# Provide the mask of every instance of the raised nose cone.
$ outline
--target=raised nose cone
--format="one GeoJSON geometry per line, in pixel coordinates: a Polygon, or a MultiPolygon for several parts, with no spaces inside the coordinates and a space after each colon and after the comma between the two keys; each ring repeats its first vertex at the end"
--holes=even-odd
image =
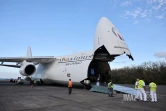
{"type": "Polygon", "coordinates": [[[130,51],[127,45],[122,37],[120,33],[116,28],[106,17],[102,17],[99,21],[97,25],[94,39],[94,52],[100,48],[103,47],[107,50],[110,55],[113,55],[117,56],[121,55],[125,53],[127,55],[133,60],[132,56],[131,55],[130,51]]]}

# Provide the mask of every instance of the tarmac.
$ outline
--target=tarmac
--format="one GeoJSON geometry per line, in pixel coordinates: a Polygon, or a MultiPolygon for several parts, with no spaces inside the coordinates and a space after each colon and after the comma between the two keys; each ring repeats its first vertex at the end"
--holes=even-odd
{"type": "MultiPolygon", "coordinates": [[[[109,111],[107,110],[114,111],[166,111],[166,93],[161,91],[159,91],[163,93],[157,95],[158,99],[158,103],[148,102],[150,101],[145,102],[137,101],[123,101],[123,94],[115,94],[114,97],[110,97],[109,98],[107,94],[92,92],[88,91],[90,90],[83,89],[73,88],[72,93],[71,95],[68,94],[68,90],[67,87],[49,86],[43,85],[45,86],[36,86],[32,88],[28,84],[24,85],[18,85],[14,83],[6,83],[0,82],[0,111],[89,111],[109,111]]],[[[166,86],[161,86],[163,87],[160,89],[158,90],[166,89],[166,86]]]]}

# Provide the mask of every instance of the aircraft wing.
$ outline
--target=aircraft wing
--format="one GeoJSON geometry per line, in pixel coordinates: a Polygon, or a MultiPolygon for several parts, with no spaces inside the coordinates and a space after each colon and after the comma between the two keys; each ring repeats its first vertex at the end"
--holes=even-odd
{"type": "Polygon", "coordinates": [[[53,57],[55,56],[40,56],[42,57],[38,56],[40,57],[36,56],[37,57],[32,56],[34,57],[0,57],[0,62],[17,62],[17,63],[21,62],[25,60],[28,62],[39,63],[48,63],[53,62],[56,58],[53,57]]]}
{"type": "Polygon", "coordinates": [[[4,66],[11,67],[20,68],[21,66],[20,62],[21,63],[24,61],[33,63],[33,65],[36,65],[40,63],[50,63],[54,61],[55,60],[57,59],[53,56],[32,56],[32,54],[30,46],[29,46],[27,50],[27,56],[25,57],[0,57],[0,63],[1,61],[0,66],[4,66]],[[3,63],[5,62],[15,62],[16,64],[17,65],[5,64],[3,63]]]}

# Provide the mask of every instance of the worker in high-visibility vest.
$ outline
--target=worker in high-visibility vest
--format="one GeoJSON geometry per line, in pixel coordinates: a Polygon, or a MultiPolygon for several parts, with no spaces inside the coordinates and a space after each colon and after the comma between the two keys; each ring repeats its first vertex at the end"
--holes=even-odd
{"type": "Polygon", "coordinates": [[[151,99],[152,102],[157,102],[157,98],[156,91],[157,86],[156,83],[152,82],[149,84],[150,91],[151,99]]]}
{"type": "Polygon", "coordinates": [[[140,92],[139,91],[141,90],[138,90],[138,85],[139,79],[137,79],[135,83],[136,96],[136,100],[139,100],[140,96],[142,96],[140,92]]]}
{"type": "Polygon", "coordinates": [[[146,88],[145,90],[145,82],[143,80],[139,80],[138,85],[139,94],[137,95],[141,95],[140,98],[141,102],[143,100],[143,101],[147,101],[147,96],[145,92],[146,88]],[[145,99],[142,99],[142,93],[144,98],[145,99]]]}
{"type": "Polygon", "coordinates": [[[109,84],[108,82],[108,86],[109,94],[108,92],[109,97],[112,96],[110,97],[114,97],[113,94],[113,88],[114,88],[112,80],[110,80],[109,84]]]}
{"type": "Polygon", "coordinates": [[[34,85],[35,87],[37,82],[35,78],[34,83],[34,85]]]}
{"type": "Polygon", "coordinates": [[[71,79],[69,79],[68,84],[68,92],[69,90],[68,94],[71,94],[72,90],[72,83],[71,79]]]}

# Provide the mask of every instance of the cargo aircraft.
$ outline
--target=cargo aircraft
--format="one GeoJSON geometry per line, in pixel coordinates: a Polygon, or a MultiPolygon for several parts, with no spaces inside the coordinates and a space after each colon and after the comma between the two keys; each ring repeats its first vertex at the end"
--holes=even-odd
{"type": "Polygon", "coordinates": [[[106,17],[102,17],[99,21],[97,25],[96,30],[94,37],[94,45],[93,50],[85,52],[81,52],[70,55],[62,56],[32,56],[31,49],[29,46],[27,52],[27,57],[0,57],[1,66],[5,66],[10,67],[19,68],[19,71],[22,76],[31,77],[34,79],[40,80],[42,83],[47,84],[67,84],[69,78],[72,80],[74,85],[85,86],[83,85],[88,85],[98,80],[99,77],[100,81],[105,81],[107,77],[105,75],[109,73],[110,73],[111,69],[110,70],[109,62],[111,62],[118,56],[125,54],[131,59],[133,60],[133,58],[129,49],[124,39],[120,33],[116,28],[106,17]],[[13,65],[9,64],[5,64],[5,62],[13,62],[17,63],[13,65]]]}

